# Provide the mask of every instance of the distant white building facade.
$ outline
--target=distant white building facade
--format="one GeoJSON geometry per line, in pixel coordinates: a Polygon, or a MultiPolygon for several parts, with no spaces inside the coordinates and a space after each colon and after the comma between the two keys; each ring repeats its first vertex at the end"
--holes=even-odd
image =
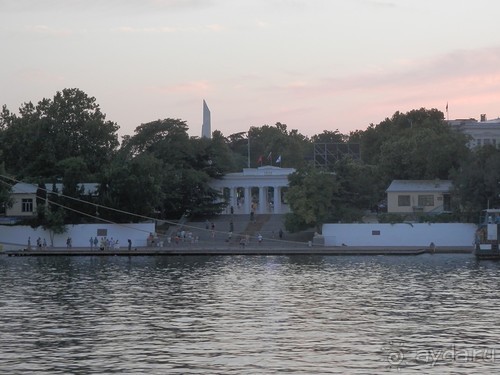
{"type": "Polygon", "coordinates": [[[469,119],[463,119],[449,120],[448,122],[452,128],[470,137],[468,145],[469,148],[474,148],[486,145],[492,145],[496,147],[500,147],[500,118],[489,120],[486,119],[486,115],[482,114],[479,121],[473,118],[469,119]]]}
{"type": "Polygon", "coordinates": [[[202,138],[207,138],[211,139],[212,135],[211,130],[211,114],[207,104],[205,100],[203,100],[203,116],[202,131],[202,135],[201,133],[202,138]]]}
{"type": "Polygon", "coordinates": [[[257,214],[262,214],[266,213],[275,214],[282,214],[290,212],[286,199],[286,191],[289,185],[288,176],[296,170],[292,168],[283,168],[272,166],[265,166],[257,168],[244,168],[243,172],[226,174],[221,180],[213,180],[211,183],[212,188],[217,189],[223,194],[224,198],[229,203],[225,213],[242,214],[249,214],[253,212],[257,214]]]}

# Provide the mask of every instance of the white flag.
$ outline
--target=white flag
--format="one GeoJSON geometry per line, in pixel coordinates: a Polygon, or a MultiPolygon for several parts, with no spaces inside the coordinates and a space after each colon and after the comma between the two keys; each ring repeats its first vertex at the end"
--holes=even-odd
{"type": "Polygon", "coordinates": [[[281,155],[279,155],[279,156],[276,160],[276,164],[281,163],[281,155]]]}

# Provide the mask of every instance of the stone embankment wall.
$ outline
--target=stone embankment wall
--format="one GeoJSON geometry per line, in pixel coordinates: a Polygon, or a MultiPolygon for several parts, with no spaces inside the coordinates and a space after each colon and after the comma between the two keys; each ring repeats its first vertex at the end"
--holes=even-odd
{"type": "MultiPolygon", "coordinates": [[[[98,236],[99,241],[102,237],[97,234],[102,233],[104,229],[107,234],[107,238],[119,241],[119,246],[125,249],[128,245],[127,242],[130,238],[134,247],[146,246],[148,234],[155,232],[155,223],[140,223],[138,224],[96,224],[74,225],[68,225],[66,233],[60,234],[54,236],[54,247],[67,247],[66,242],[69,236],[72,241],[72,247],[90,247],[89,238],[98,236]]],[[[30,239],[32,248],[36,246],[37,238],[45,239],[50,247],[50,234],[42,228],[32,228],[29,226],[12,226],[0,225],[0,245],[5,250],[10,250],[26,248],[28,245],[28,239],[30,239]]]]}
{"type": "Polygon", "coordinates": [[[416,223],[382,224],[374,223],[372,224],[324,224],[322,230],[325,246],[417,246],[428,247],[432,242],[437,246],[444,246],[448,247],[457,246],[472,246],[474,241],[477,226],[473,224],[453,223],[436,223],[432,224],[426,223],[416,223]]]}

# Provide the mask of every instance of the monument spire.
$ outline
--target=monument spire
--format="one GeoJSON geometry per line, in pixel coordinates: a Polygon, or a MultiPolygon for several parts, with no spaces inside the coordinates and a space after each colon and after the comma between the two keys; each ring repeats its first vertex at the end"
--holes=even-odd
{"type": "Polygon", "coordinates": [[[211,131],[211,114],[205,100],[203,100],[203,115],[202,132],[201,136],[207,138],[211,139],[212,134],[211,131]]]}

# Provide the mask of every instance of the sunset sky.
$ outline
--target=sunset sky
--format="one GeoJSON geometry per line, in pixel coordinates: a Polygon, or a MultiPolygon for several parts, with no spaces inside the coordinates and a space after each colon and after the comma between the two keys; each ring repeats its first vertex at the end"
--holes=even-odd
{"type": "Polygon", "coordinates": [[[16,113],[22,103],[52,97],[64,88],[78,88],[95,98],[108,119],[120,125],[119,135],[132,134],[139,124],[166,118],[178,118],[187,121],[190,135],[199,136],[201,132],[203,98],[207,103],[212,113],[212,130],[219,130],[225,135],[248,130],[250,126],[273,125],[279,121],[309,137],[328,129],[344,133],[376,124],[397,111],[403,112],[424,107],[444,111],[449,102],[449,118],[477,118],[484,112],[489,119],[500,117],[500,1],[490,0],[142,0],[0,0],[0,103],[16,113]]]}

